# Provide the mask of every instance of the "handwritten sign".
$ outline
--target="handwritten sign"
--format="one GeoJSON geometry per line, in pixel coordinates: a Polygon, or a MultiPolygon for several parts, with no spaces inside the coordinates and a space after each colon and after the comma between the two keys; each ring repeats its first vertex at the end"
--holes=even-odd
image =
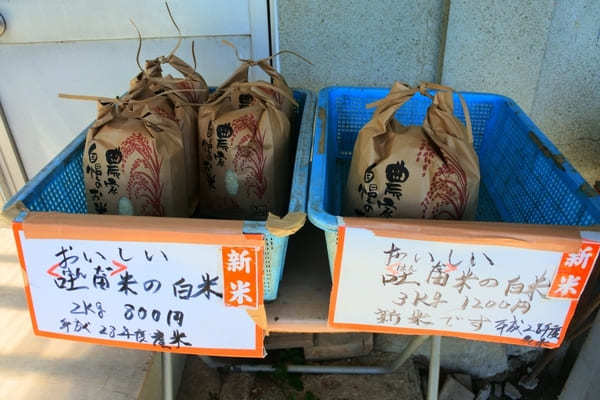
{"type": "Polygon", "coordinates": [[[496,245],[486,245],[407,239],[377,235],[368,229],[346,226],[341,226],[329,317],[329,324],[334,327],[375,332],[448,335],[472,339],[526,345],[538,345],[551,348],[559,346],[599,252],[600,244],[583,240],[580,251],[573,253],[496,245]]]}
{"type": "Polygon", "coordinates": [[[158,234],[158,241],[125,240],[117,234],[115,240],[84,240],[68,238],[29,237],[22,224],[16,224],[15,233],[23,267],[26,273],[26,289],[34,330],[38,335],[148,350],[210,355],[263,357],[263,331],[248,314],[247,309],[255,309],[262,304],[262,279],[260,275],[263,248],[261,240],[247,240],[241,232],[238,236],[224,235],[224,245],[213,243],[219,240],[219,235],[214,235],[209,243],[203,243],[204,234],[188,237],[187,243],[176,243],[158,234]]]}

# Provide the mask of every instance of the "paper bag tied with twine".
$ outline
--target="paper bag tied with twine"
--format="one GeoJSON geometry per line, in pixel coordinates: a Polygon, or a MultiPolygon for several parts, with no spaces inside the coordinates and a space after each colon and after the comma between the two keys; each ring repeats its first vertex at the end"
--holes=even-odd
{"type": "Polygon", "coordinates": [[[185,170],[180,172],[186,176],[188,211],[188,215],[192,214],[198,205],[200,193],[199,188],[199,171],[197,118],[198,114],[198,105],[206,102],[209,92],[208,86],[204,78],[185,62],[174,55],[167,57],[162,57],[157,60],[163,64],[168,64],[182,74],[183,78],[177,78],[170,75],[151,79],[151,89],[156,93],[164,93],[172,103],[175,119],[183,135],[183,143],[185,158],[185,170]]]}
{"type": "Polygon", "coordinates": [[[355,145],[344,197],[343,214],[349,216],[386,217],[441,219],[473,219],[476,214],[480,176],[478,158],[474,150],[471,124],[467,106],[460,95],[466,121],[466,128],[453,114],[453,104],[452,89],[434,84],[422,84],[415,89],[397,82],[385,98],[370,105],[377,107],[372,118],[360,131],[355,145]],[[422,126],[403,126],[394,117],[396,111],[417,93],[432,97],[426,90],[438,89],[428,110],[422,126]]]}
{"type": "MultiPolygon", "coordinates": [[[[147,62],[145,71],[141,73],[131,83],[130,91],[121,99],[110,102],[100,103],[97,120],[88,131],[83,157],[83,166],[88,212],[116,214],[186,217],[192,213],[198,196],[188,184],[187,163],[193,163],[194,152],[186,154],[184,146],[186,141],[192,141],[195,135],[193,111],[186,110],[185,97],[159,94],[170,87],[162,77],[159,59],[147,62]]],[[[201,89],[198,95],[207,94],[201,89]]]]}
{"type": "Polygon", "coordinates": [[[265,220],[269,211],[280,216],[287,212],[292,165],[291,142],[291,121],[295,104],[292,92],[283,79],[266,61],[242,60],[242,65],[210,98],[208,103],[200,107],[198,120],[200,147],[200,179],[202,195],[200,205],[200,214],[208,216],[241,219],[265,220]],[[257,65],[273,78],[273,84],[260,81],[248,83],[248,67],[257,65]]]}

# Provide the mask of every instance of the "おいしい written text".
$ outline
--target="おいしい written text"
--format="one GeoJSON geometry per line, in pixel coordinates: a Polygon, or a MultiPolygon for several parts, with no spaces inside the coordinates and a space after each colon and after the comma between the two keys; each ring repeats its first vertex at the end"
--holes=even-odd
{"type": "Polygon", "coordinates": [[[260,301],[257,274],[258,247],[223,247],[218,245],[146,242],[122,242],[55,239],[29,239],[20,231],[20,239],[28,279],[31,304],[34,310],[34,329],[42,335],[91,341],[154,350],[218,355],[220,349],[262,352],[262,332],[240,305],[256,307],[260,301]],[[228,258],[235,259],[234,252],[243,264],[242,277],[235,276],[234,289],[226,281],[228,258]],[[255,347],[261,340],[260,351],[255,347]]]}
{"type": "Polygon", "coordinates": [[[346,227],[342,257],[334,300],[335,310],[329,321],[335,327],[354,327],[363,330],[420,334],[429,333],[526,345],[554,347],[561,342],[570,318],[597,256],[600,245],[583,242],[580,253],[568,253],[501,246],[444,243],[376,236],[370,230],[346,227]]]}

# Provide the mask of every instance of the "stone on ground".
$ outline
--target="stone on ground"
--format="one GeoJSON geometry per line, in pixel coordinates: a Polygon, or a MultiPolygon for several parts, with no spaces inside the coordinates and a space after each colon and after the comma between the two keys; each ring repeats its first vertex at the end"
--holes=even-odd
{"type": "Polygon", "coordinates": [[[474,394],[450,375],[446,379],[439,395],[439,400],[474,400],[474,394]]]}
{"type": "Polygon", "coordinates": [[[520,386],[528,390],[533,390],[537,387],[539,383],[539,379],[537,378],[529,379],[529,375],[524,375],[519,381],[519,386],[520,386]]]}
{"type": "Polygon", "coordinates": [[[501,398],[503,393],[502,384],[498,383],[497,382],[494,386],[494,396],[497,398],[501,398]]]}
{"type": "Polygon", "coordinates": [[[487,400],[490,398],[491,392],[491,386],[488,382],[478,393],[475,400],[487,400]]]}
{"type": "Polygon", "coordinates": [[[470,375],[466,374],[453,374],[454,379],[455,379],[469,390],[472,391],[472,380],[470,375]]]}
{"type": "Polygon", "coordinates": [[[369,354],[373,348],[373,334],[367,333],[342,333],[338,334],[315,334],[314,339],[314,346],[304,346],[304,352],[306,360],[321,360],[347,358],[361,356],[369,354]]]}
{"type": "Polygon", "coordinates": [[[536,361],[540,357],[543,352],[543,349],[538,347],[524,346],[513,345],[507,344],[505,347],[507,356],[512,357],[517,357],[523,362],[528,364],[536,361]]]}
{"type": "Polygon", "coordinates": [[[504,394],[508,397],[513,400],[517,400],[521,399],[522,396],[518,389],[513,385],[509,382],[508,381],[505,385],[504,390],[504,394]]]}
{"type": "MultiPolygon", "coordinates": [[[[504,372],[508,369],[508,359],[504,345],[495,343],[472,341],[456,338],[443,337],[441,347],[441,367],[446,370],[463,372],[478,378],[488,378],[504,372]]],[[[414,337],[406,335],[399,335],[377,334],[374,339],[374,349],[379,351],[396,352],[401,353],[414,337]]],[[[431,349],[431,341],[427,340],[415,353],[428,359],[431,349]]]]}

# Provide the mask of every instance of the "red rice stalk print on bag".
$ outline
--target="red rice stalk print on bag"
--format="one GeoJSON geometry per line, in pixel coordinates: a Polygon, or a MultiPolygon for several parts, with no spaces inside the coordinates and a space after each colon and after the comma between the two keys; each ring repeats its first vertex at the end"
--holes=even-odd
{"type": "Polygon", "coordinates": [[[267,189],[267,182],[264,175],[264,170],[266,159],[264,155],[264,145],[265,133],[260,131],[255,117],[251,114],[246,115],[232,121],[232,125],[234,132],[234,138],[241,132],[245,131],[249,132],[239,140],[237,144],[237,149],[233,161],[234,169],[238,175],[245,174],[244,182],[248,197],[251,192],[259,199],[262,199],[267,189]]]}
{"type": "Polygon", "coordinates": [[[186,90],[179,95],[186,98],[188,102],[197,104],[201,103],[200,92],[200,88],[196,87],[190,82],[186,80],[178,81],[175,86],[179,89],[186,90]]]}
{"type": "Polygon", "coordinates": [[[268,95],[271,96],[276,103],[279,108],[282,104],[282,100],[280,92],[269,88],[264,87],[260,87],[259,90],[268,95]]]}
{"type": "Polygon", "coordinates": [[[159,115],[160,117],[169,119],[173,121],[176,121],[175,116],[171,110],[166,110],[165,108],[156,106],[149,107],[153,113],[159,115]]]}
{"type": "MultiPolygon", "coordinates": [[[[468,200],[467,183],[466,175],[454,157],[442,149],[439,149],[441,153],[444,162],[437,170],[431,180],[430,188],[424,200],[421,202],[423,218],[444,219],[461,219],[465,211],[468,200]]],[[[418,162],[422,159],[423,164],[422,173],[423,178],[436,155],[435,150],[431,147],[426,139],[421,144],[416,160],[418,162]]]]}
{"type": "Polygon", "coordinates": [[[160,173],[162,162],[155,147],[149,143],[148,137],[144,136],[140,133],[135,133],[122,142],[121,147],[123,157],[122,168],[125,172],[125,167],[129,158],[135,154],[139,155],[132,164],[129,173],[129,180],[127,186],[128,195],[130,199],[144,199],[144,204],[141,210],[141,215],[156,216],[164,216],[164,208],[161,202],[163,190],[163,186],[160,182],[160,173]]]}

